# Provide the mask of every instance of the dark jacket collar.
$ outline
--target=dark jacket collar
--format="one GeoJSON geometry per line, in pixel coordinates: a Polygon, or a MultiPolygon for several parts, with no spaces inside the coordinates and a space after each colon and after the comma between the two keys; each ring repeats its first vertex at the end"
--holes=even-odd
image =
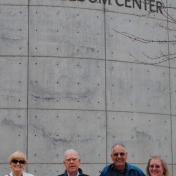
{"type": "MultiPolygon", "coordinates": [[[[79,167],[78,171],[80,175],[81,176],[89,176],[85,174],[84,175],[82,169],[80,168],[79,167]]],[[[64,176],[68,176],[66,169],[63,175],[64,176]]]]}

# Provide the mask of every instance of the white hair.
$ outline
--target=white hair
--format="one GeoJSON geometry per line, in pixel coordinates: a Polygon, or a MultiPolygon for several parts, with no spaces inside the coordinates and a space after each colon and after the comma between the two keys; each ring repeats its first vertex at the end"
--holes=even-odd
{"type": "Polygon", "coordinates": [[[78,152],[73,149],[69,149],[67,150],[66,150],[64,155],[64,159],[66,159],[66,155],[71,152],[77,153],[76,154],[79,160],[79,156],[78,152]]]}

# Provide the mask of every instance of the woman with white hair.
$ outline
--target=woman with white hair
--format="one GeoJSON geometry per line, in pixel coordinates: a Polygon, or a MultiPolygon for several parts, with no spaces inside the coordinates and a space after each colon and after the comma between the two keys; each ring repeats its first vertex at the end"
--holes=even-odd
{"type": "Polygon", "coordinates": [[[27,173],[23,171],[24,168],[27,163],[27,160],[25,154],[19,151],[17,151],[11,155],[8,160],[9,165],[11,166],[12,170],[10,174],[7,176],[34,176],[31,174],[27,173]]]}

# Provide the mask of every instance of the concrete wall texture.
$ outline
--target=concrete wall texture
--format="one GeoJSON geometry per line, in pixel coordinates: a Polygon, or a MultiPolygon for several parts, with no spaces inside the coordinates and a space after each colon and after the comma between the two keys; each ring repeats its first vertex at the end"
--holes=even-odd
{"type": "MultiPolygon", "coordinates": [[[[81,168],[89,175],[99,175],[99,171],[107,164],[111,163],[110,154],[110,147],[117,142],[123,143],[126,147],[128,152],[128,162],[138,166],[144,171],[148,160],[151,155],[161,155],[166,161],[172,174],[176,174],[176,70],[176,64],[175,59],[166,59],[172,58],[176,47],[170,43],[145,43],[135,41],[129,37],[123,36],[118,32],[123,32],[148,40],[174,40],[174,31],[169,29],[176,29],[176,24],[159,12],[149,13],[149,3],[146,11],[143,2],[140,10],[135,1],[119,0],[118,3],[124,6],[118,6],[115,0],[105,1],[98,0],[94,2],[87,0],[82,1],[58,0],[0,0],[0,143],[0,171],[1,175],[7,174],[12,170],[7,163],[8,157],[14,152],[18,150],[22,151],[27,155],[29,163],[25,169],[30,173],[36,175],[58,175],[64,171],[63,156],[65,150],[72,148],[78,151],[82,160],[81,168]],[[162,54],[167,56],[156,59],[162,54]]],[[[165,5],[176,7],[176,0],[162,0],[165,5]]],[[[166,9],[171,17],[176,17],[176,10],[170,8],[166,9]]],[[[151,7],[155,9],[155,5],[151,7]]]]}

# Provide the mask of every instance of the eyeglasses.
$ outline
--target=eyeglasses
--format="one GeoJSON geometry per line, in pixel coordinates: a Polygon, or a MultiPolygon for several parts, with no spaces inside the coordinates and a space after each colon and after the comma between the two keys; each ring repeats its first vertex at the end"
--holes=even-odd
{"type": "Polygon", "coordinates": [[[23,160],[15,160],[15,159],[11,161],[12,163],[17,164],[17,163],[21,164],[25,164],[25,161],[23,160]]]}
{"type": "Polygon", "coordinates": [[[75,162],[79,159],[77,158],[73,158],[69,159],[65,159],[66,162],[71,162],[71,161],[75,162]]]}
{"type": "Polygon", "coordinates": [[[148,166],[151,168],[156,168],[157,169],[161,167],[158,165],[153,166],[155,165],[153,165],[148,166]]]}
{"type": "Polygon", "coordinates": [[[120,153],[115,153],[112,155],[116,157],[120,156],[121,156],[121,157],[125,155],[126,154],[122,152],[120,153]]]}

